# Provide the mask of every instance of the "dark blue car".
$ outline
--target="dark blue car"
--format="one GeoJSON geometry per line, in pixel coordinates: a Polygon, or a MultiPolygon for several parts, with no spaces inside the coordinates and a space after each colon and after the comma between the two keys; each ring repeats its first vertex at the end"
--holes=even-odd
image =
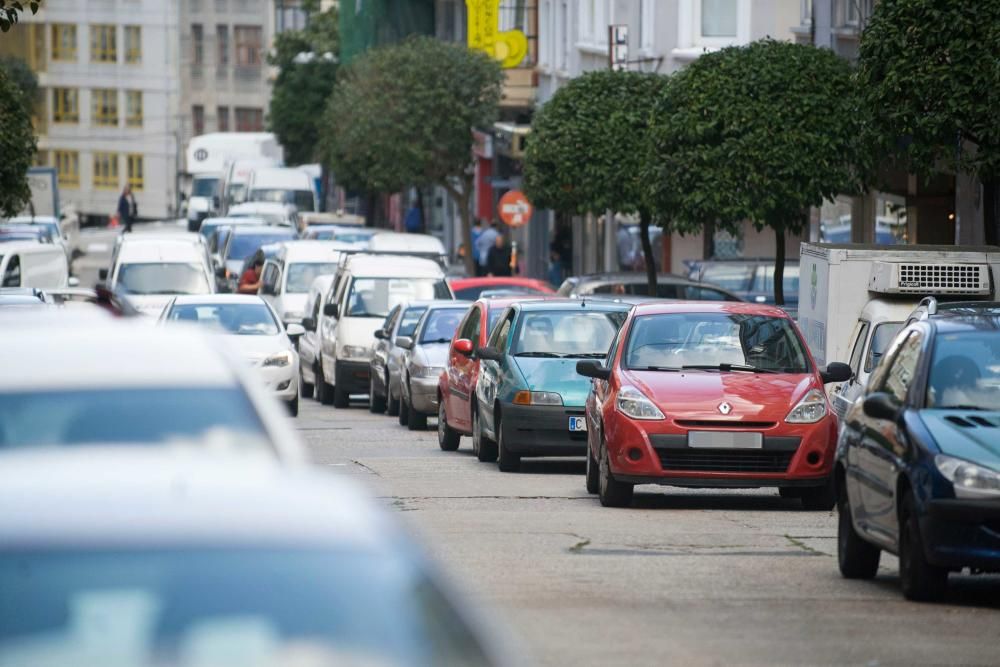
{"type": "Polygon", "coordinates": [[[949,573],[969,568],[973,572],[1000,572],[1000,313],[991,308],[939,311],[935,317],[914,323],[900,331],[870,379],[866,392],[845,415],[838,445],[835,470],[839,506],[838,551],[840,571],[847,578],[875,577],[882,550],[899,555],[901,588],[909,600],[936,600],[945,594],[949,573]]]}

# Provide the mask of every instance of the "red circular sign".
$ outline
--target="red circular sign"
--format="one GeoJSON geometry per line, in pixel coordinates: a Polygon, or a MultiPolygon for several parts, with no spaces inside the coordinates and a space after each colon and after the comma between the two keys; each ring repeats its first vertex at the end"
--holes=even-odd
{"type": "Polygon", "coordinates": [[[511,227],[519,227],[523,226],[529,222],[533,214],[534,208],[523,193],[517,190],[511,190],[504,194],[499,201],[498,212],[501,219],[504,223],[511,227]]]}

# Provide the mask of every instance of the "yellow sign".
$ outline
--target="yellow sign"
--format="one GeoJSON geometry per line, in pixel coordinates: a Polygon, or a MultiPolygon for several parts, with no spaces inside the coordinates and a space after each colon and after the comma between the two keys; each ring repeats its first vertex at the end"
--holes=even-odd
{"type": "Polygon", "coordinates": [[[468,19],[468,48],[483,51],[500,62],[502,68],[507,69],[514,68],[521,64],[528,52],[528,43],[525,35],[521,30],[499,31],[499,10],[500,0],[466,0],[468,19]]]}

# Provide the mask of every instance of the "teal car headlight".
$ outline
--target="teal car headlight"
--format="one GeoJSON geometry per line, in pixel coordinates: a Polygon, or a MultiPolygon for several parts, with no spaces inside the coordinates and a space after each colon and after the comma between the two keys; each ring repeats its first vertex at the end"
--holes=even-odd
{"type": "Polygon", "coordinates": [[[529,391],[525,390],[517,392],[513,400],[513,404],[520,405],[551,406],[563,406],[563,401],[562,396],[556,392],[540,391],[529,391]]]}
{"type": "Polygon", "coordinates": [[[939,454],[934,459],[936,467],[947,480],[952,483],[957,498],[979,498],[1000,496],[1000,473],[965,460],[939,454]]]}

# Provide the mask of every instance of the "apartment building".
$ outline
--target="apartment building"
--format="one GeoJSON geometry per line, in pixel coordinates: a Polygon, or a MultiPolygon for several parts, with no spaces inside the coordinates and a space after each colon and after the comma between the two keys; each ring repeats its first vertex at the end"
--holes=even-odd
{"type": "Polygon", "coordinates": [[[23,22],[0,38],[0,53],[25,59],[38,76],[40,86],[35,122],[39,137],[37,163],[56,167],[63,205],[73,204],[86,220],[104,219],[116,209],[118,196],[126,183],[133,187],[140,217],[165,217],[172,214],[176,199],[176,178],[179,147],[175,130],[179,89],[176,67],[178,45],[177,0],[47,0],[36,16],[24,15],[23,22]]]}

